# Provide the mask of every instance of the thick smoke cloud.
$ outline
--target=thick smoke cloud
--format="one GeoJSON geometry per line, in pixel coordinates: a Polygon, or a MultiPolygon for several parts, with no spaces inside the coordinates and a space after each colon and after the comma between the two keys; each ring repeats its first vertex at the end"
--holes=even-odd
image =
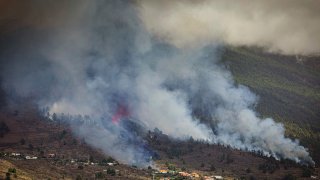
{"type": "Polygon", "coordinates": [[[52,21],[40,18],[39,23],[27,23],[23,16],[11,15],[16,18],[17,29],[4,33],[1,43],[2,48],[0,56],[3,85],[7,91],[14,91],[18,95],[24,97],[34,97],[40,108],[49,107],[51,113],[57,113],[72,124],[75,133],[92,145],[101,149],[123,162],[144,165],[148,164],[148,157],[153,153],[146,146],[142,138],[138,137],[130,122],[139,123],[143,131],[158,128],[173,138],[184,139],[191,137],[214,143],[219,143],[246,150],[257,150],[277,158],[286,158],[301,162],[313,163],[306,149],[296,142],[284,137],[284,129],[282,124],[276,123],[271,119],[260,119],[253,110],[258,98],[245,87],[235,84],[230,73],[219,62],[220,42],[209,38],[211,42],[201,43],[204,39],[195,35],[191,41],[187,40],[190,46],[179,45],[171,38],[175,38],[175,30],[159,28],[155,33],[145,18],[145,11],[152,12],[148,8],[152,7],[157,14],[158,6],[141,1],[137,4],[130,1],[118,1],[78,1],[71,5],[58,2],[54,7],[62,7],[52,11],[40,1],[32,1],[32,5],[26,6],[26,14],[46,15],[50,11],[52,21]],[[79,125],[73,121],[80,119],[86,123],[79,125]],[[169,39],[162,36],[167,33],[169,39]],[[37,7],[43,7],[40,12],[37,7]]]}
{"type": "Polygon", "coordinates": [[[317,0],[284,0],[280,1],[274,0],[259,0],[255,1],[245,0],[240,1],[234,0],[188,0],[184,1],[174,0],[164,0],[160,1],[154,0],[140,0],[141,12],[141,17],[148,30],[154,33],[161,38],[165,38],[170,42],[179,47],[192,46],[219,41],[231,45],[258,46],[273,52],[279,52],[285,54],[301,54],[306,55],[319,54],[320,50],[320,36],[318,32],[320,31],[320,2],[317,0]]]}
{"type": "MultiPolygon", "coordinates": [[[[185,98],[179,92],[173,93],[161,86],[165,79],[152,70],[152,59],[151,40],[136,15],[137,13],[133,3],[125,1],[107,1],[103,2],[81,3],[78,8],[72,7],[75,12],[69,11],[70,15],[66,20],[56,17],[57,25],[41,23],[41,25],[26,24],[23,16],[19,22],[19,27],[28,27],[6,36],[12,45],[3,49],[1,60],[3,65],[2,69],[3,85],[8,91],[14,91],[18,95],[24,97],[34,96],[41,108],[49,106],[51,114],[56,112],[62,118],[69,119],[72,125],[73,116],[82,115],[79,119],[87,121],[83,126],[73,125],[75,132],[80,136],[85,138],[87,142],[124,162],[145,165],[150,154],[144,147],[144,142],[126,127],[125,118],[129,118],[147,129],[152,130],[157,127],[167,134],[175,138],[188,138],[192,136],[196,139],[209,139],[211,130],[192,117],[185,98]],[[126,107],[130,113],[130,117],[125,117],[117,124],[113,124],[112,117],[120,106],[126,107]],[[85,118],[86,114],[91,118],[85,118]]],[[[41,6],[41,2],[35,2],[34,6],[41,6]]]]}

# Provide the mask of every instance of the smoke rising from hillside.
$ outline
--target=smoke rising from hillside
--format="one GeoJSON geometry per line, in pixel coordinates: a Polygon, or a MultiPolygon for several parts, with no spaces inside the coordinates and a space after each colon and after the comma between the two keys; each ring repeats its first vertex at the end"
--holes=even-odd
{"type": "MultiPolygon", "coordinates": [[[[21,20],[17,30],[5,34],[0,43],[9,41],[0,53],[3,85],[8,92],[14,90],[19,96],[26,97],[33,96],[41,108],[49,106],[51,112],[84,116],[78,117],[86,121],[94,121],[93,125],[74,126],[74,132],[85,139],[90,144],[103,150],[123,162],[144,165],[148,164],[147,158],[153,153],[145,148],[144,141],[128,128],[126,118],[139,124],[146,130],[157,128],[174,138],[185,139],[190,137],[215,143],[220,143],[241,149],[250,150],[260,150],[266,155],[271,155],[277,158],[286,158],[301,162],[313,163],[306,149],[296,142],[284,137],[284,129],[282,124],[276,123],[271,119],[260,119],[253,110],[257,100],[256,96],[243,86],[235,84],[229,71],[219,63],[220,42],[213,39],[205,43],[197,43],[202,41],[201,37],[194,36],[190,46],[177,46],[177,42],[166,39],[152,30],[145,18],[144,14],[148,5],[141,1],[137,4],[130,1],[120,0],[118,1],[79,1],[76,6],[64,4],[56,11],[51,11],[39,1],[33,1],[32,14],[51,13],[50,21],[42,20],[40,24],[24,23],[29,21],[21,20]],[[34,7],[42,7],[49,11],[42,11],[33,10],[34,7]],[[209,122],[202,121],[201,116],[213,120],[209,122]],[[117,116],[117,123],[112,119],[117,116]],[[89,114],[90,118],[82,117],[89,114]]],[[[164,29],[163,33],[173,37],[176,30],[164,29]]],[[[156,31],[163,31],[160,27],[156,31]]]]}

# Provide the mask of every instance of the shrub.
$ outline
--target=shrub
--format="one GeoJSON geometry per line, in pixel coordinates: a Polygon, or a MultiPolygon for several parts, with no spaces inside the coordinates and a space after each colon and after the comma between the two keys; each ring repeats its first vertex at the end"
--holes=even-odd
{"type": "Polygon", "coordinates": [[[8,173],[16,173],[16,169],[14,168],[9,168],[8,171],[8,173]]]}
{"type": "Polygon", "coordinates": [[[95,172],[95,177],[96,179],[100,179],[104,178],[104,174],[101,172],[97,172],[96,174],[95,172]]]}
{"type": "Polygon", "coordinates": [[[106,159],[107,163],[111,163],[115,161],[116,160],[111,157],[108,157],[107,161],[106,159]]]}
{"type": "Polygon", "coordinates": [[[112,175],[110,176],[115,176],[116,174],[115,170],[111,168],[108,168],[107,170],[107,174],[112,175]]]}
{"type": "Polygon", "coordinates": [[[169,170],[175,171],[176,169],[176,167],[175,166],[170,164],[170,165],[167,166],[169,170]]]}

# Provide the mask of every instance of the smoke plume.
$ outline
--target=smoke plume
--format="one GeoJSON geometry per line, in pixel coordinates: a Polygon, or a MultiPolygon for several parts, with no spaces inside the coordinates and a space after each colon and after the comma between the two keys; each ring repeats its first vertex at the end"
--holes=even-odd
{"type": "Polygon", "coordinates": [[[141,8],[140,15],[148,30],[165,39],[179,47],[194,46],[201,44],[216,42],[221,42],[232,45],[258,46],[272,52],[279,52],[283,54],[302,54],[306,55],[319,54],[320,50],[320,37],[318,33],[320,30],[320,2],[317,0],[307,0],[303,1],[297,0],[284,0],[280,1],[274,0],[259,0],[255,1],[245,0],[240,1],[234,0],[188,0],[184,1],[174,0],[139,0],[141,8]]]}
{"type": "MultiPolygon", "coordinates": [[[[195,139],[228,145],[239,149],[260,151],[269,156],[291,159],[300,162],[314,164],[306,149],[297,142],[285,137],[283,124],[276,123],[270,118],[262,119],[253,111],[258,98],[246,87],[234,83],[231,73],[219,62],[219,53],[223,42],[238,45],[256,45],[278,50],[285,53],[312,53],[319,50],[319,41],[303,34],[295,39],[294,34],[287,33],[286,38],[301,42],[300,45],[288,42],[288,47],[281,46],[277,37],[270,39],[273,32],[276,37],[281,35],[271,31],[268,38],[241,36],[241,28],[234,24],[241,23],[244,15],[233,21],[225,21],[226,28],[218,30],[228,34],[231,30],[238,33],[229,34],[227,39],[218,38],[221,32],[211,32],[213,26],[218,27],[222,24],[214,20],[235,10],[233,7],[219,9],[217,5],[226,6],[221,2],[216,5],[206,1],[187,1],[183,4],[176,1],[163,1],[159,3],[155,1],[78,1],[70,4],[52,1],[54,8],[44,5],[42,1],[33,0],[26,4],[17,5],[29,16],[24,16],[19,13],[6,14],[5,19],[11,19],[13,25],[6,25],[7,31],[3,32],[1,40],[1,73],[4,88],[22,97],[34,97],[40,108],[49,107],[51,113],[56,113],[68,120],[74,128],[74,132],[91,144],[123,162],[144,165],[148,164],[148,157],[153,154],[146,146],[144,140],[127,124],[131,122],[139,124],[143,131],[159,128],[162,132],[174,138],[185,139],[191,136],[195,139]],[[81,125],[73,124],[74,118],[86,122],[81,125]],[[205,122],[202,117],[211,120],[205,122]],[[34,23],[33,18],[39,19],[34,23]],[[207,23],[212,25],[201,26],[207,23]]],[[[291,17],[285,16],[284,20],[291,22],[291,17]]],[[[9,7],[14,9],[17,4],[13,3],[9,7]]],[[[315,25],[309,28],[313,30],[319,27],[315,25]]],[[[259,34],[259,29],[250,30],[259,34]]],[[[248,22],[249,26],[256,26],[248,22]]]]}

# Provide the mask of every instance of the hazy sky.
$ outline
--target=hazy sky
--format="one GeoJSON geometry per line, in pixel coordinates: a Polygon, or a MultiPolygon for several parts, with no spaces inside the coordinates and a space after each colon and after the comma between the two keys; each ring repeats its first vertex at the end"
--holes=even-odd
{"type": "Polygon", "coordinates": [[[220,42],[232,45],[239,45],[258,46],[263,47],[267,50],[287,54],[318,54],[320,51],[320,0],[214,0],[187,0],[183,1],[177,0],[139,0],[141,6],[140,11],[142,20],[149,31],[164,38],[180,47],[192,45],[196,43],[201,44],[216,42],[220,42]]]}

